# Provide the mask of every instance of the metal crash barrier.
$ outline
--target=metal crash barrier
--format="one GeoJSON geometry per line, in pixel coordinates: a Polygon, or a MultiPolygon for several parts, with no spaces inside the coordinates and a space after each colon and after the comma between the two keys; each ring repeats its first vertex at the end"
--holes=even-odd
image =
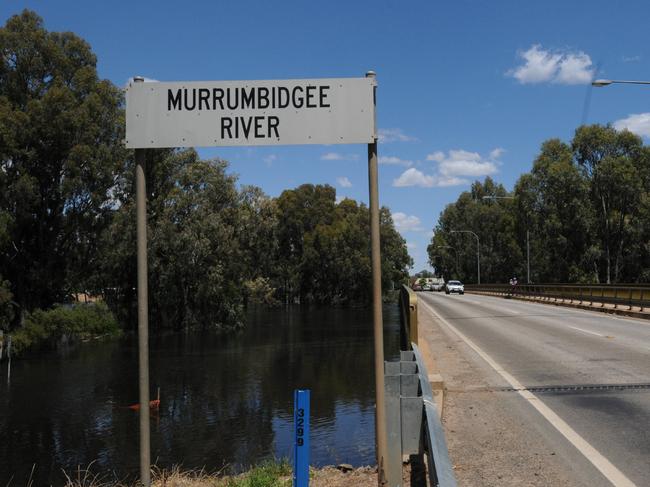
{"type": "Polygon", "coordinates": [[[646,285],[582,285],[560,284],[519,284],[513,287],[507,284],[484,284],[480,285],[465,285],[466,292],[477,292],[497,295],[517,297],[529,297],[544,301],[550,301],[554,302],[565,301],[582,305],[597,306],[614,305],[614,309],[627,306],[628,310],[632,310],[636,306],[642,313],[650,308],[650,287],[646,285]]]}
{"type": "Polygon", "coordinates": [[[387,478],[389,487],[402,487],[402,461],[408,457],[411,467],[411,477],[410,482],[412,486],[455,487],[456,482],[449,456],[444,433],[423,357],[417,344],[417,295],[409,288],[402,286],[400,301],[403,343],[399,361],[385,362],[385,394],[387,434],[387,478]]]}

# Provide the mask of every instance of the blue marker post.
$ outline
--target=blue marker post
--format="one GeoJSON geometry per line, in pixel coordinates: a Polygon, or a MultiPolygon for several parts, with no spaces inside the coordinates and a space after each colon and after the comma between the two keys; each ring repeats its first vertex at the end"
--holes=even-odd
{"type": "Polygon", "coordinates": [[[295,432],[294,455],[293,487],[308,487],[309,483],[309,429],[310,407],[310,390],[294,390],[294,428],[295,432]]]}

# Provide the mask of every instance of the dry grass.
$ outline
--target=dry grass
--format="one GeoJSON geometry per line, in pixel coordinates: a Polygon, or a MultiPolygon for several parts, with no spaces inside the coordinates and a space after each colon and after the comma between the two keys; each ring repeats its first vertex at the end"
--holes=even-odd
{"type": "MultiPolygon", "coordinates": [[[[152,487],[289,487],[291,483],[291,467],[286,460],[266,462],[252,468],[246,472],[236,476],[227,475],[222,472],[208,473],[203,470],[182,470],[179,466],[168,470],[156,468],[152,469],[152,487]]],[[[66,473],[66,482],[65,487],[137,487],[138,484],[114,479],[107,479],[106,475],[92,473],[92,464],[84,469],[79,468],[71,474],[66,473]]]]}
{"type": "MultiPolygon", "coordinates": [[[[152,471],[152,487],[290,487],[292,483],[291,466],[286,460],[271,462],[267,462],[252,468],[247,472],[234,476],[225,475],[221,472],[207,473],[202,470],[181,470],[180,466],[167,470],[155,468],[152,471]]],[[[334,467],[325,467],[318,469],[312,469],[310,473],[310,487],[375,487],[377,483],[376,467],[363,467],[344,472],[334,467]]],[[[64,487],[137,487],[136,483],[129,483],[117,480],[107,480],[107,476],[98,475],[91,472],[92,463],[85,469],[80,468],[71,474],[66,474],[67,481],[64,487]]]]}

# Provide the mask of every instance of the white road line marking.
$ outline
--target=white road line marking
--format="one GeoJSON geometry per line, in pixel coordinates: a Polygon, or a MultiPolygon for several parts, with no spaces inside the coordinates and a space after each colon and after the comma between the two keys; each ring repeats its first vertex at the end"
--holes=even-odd
{"type": "Polygon", "coordinates": [[[580,328],[572,326],[570,326],[568,327],[585,333],[601,337],[605,337],[605,335],[604,335],[587,330],[580,328]]]}
{"type": "Polygon", "coordinates": [[[542,402],[539,398],[529,391],[515,378],[470,339],[440,315],[429,305],[423,301],[423,306],[436,317],[459,337],[509,383],[511,387],[542,415],[545,419],[592,463],[613,485],[623,487],[635,487],[634,483],[629,479],[615,466],[572,428],[552,410],[542,402]]]}

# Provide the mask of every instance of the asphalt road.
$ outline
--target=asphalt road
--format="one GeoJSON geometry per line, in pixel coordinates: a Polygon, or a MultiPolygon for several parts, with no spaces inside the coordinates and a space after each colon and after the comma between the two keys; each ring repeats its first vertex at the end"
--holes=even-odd
{"type": "Polygon", "coordinates": [[[448,295],[430,293],[417,293],[423,310],[438,315],[443,326],[470,344],[467,351],[497,378],[493,384],[496,388],[512,389],[532,411],[528,418],[544,430],[544,441],[565,442],[557,448],[576,458],[574,463],[584,470],[584,478],[593,480],[593,485],[627,485],[650,486],[650,322],[613,316],[600,313],[479,295],[448,295]]]}

